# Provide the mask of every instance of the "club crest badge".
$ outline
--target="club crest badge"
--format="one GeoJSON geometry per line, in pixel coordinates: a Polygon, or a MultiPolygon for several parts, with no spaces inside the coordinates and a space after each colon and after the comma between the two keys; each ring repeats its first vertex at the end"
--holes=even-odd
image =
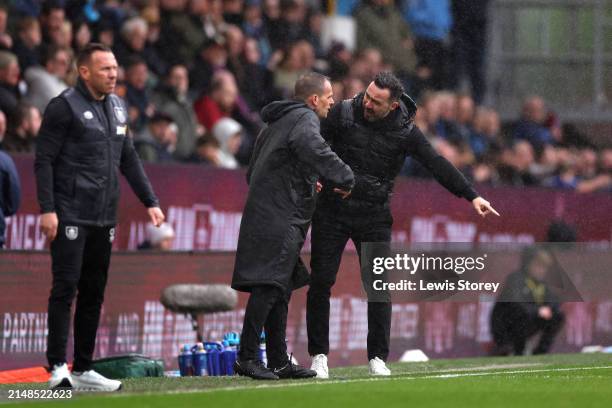
{"type": "Polygon", "coordinates": [[[126,119],[126,115],[124,109],[121,107],[116,106],[115,108],[114,106],[114,113],[117,120],[121,123],[125,123],[126,119]]]}
{"type": "Polygon", "coordinates": [[[115,238],[115,228],[110,228],[109,233],[109,242],[112,244],[115,238]]]}
{"type": "Polygon", "coordinates": [[[75,240],[78,236],[78,227],[74,226],[66,226],[65,231],[66,236],[68,240],[75,240]]]}

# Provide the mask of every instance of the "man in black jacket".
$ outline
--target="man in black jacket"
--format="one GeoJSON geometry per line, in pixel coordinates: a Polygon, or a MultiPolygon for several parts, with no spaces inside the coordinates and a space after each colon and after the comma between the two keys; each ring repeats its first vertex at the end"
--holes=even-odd
{"type": "MultiPolygon", "coordinates": [[[[350,100],[346,100],[333,107],[326,121],[322,122],[322,135],[331,143],[333,151],[352,168],[355,174],[355,185],[348,200],[340,200],[333,193],[333,180],[323,180],[324,187],[318,201],[312,224],[312,236],[311,281],[307,299],[307,321],[309,352],[313,359],[311,368],[317,372],[317,378],[328,378],[327,355],[329,351],[329,317],[331,288],[335,281],[344,248],[349,238],[353,240],[358,251],[365,242],[390,242],[392,217],[388,207],[395,180],[407,155],[411,155],[431,171],[436,179],[451,192],[472,202],[475,209],[482,216],[495,211],[485,199],[479,197],[461,173],[451,164],[436,152],[413,122],[416,107],[414,103],[404,92],[400,81],[389,72],[381,72],[363,93],[350,100]]],[[[391,315],[391,306],[390,302],[368,302],[368,357],[371,375],[391,375],[385,364],[389,351],[391,315]]]]}
{"type": "Polygon", "coordinates": [[[262,119],[268,124],[258,137],[247,175],[249,191],[241,223],[232,286],[236,290],[250,292],[245,314],[238,359],[234,367],[237,373],[256,379],[276,380],[280,378],[304,378],[316,376],[315,372],[293,364],[288,358],[285,337],[288,303],[291,291],[307,284],[307,272],[299,257],[314,210],[317,181],[322,176],[337,185],[335,193],[346,198],[354,184],[353,172],[328,146],[320,134],[320,119],[326,116],[333,101],[332,89],[329,80],[320,74],[310,73],[301,77],[295,84],[295,100],[274,102],[262,109],[262,119]],[[266,333],[267,369],[259,359],[259,340],[263,327],[266,333]]]}
{"type": "Polygon", "coordinates": [[[53,282],[48,307],[48,334],[47,357],[51,371],[50,387],[73,387],[78,390],[114,391],[122,387],[119,381],[106,379],[91,369],[96,335],[108,272],[112,243],[115,236],[116,213],[119,196],[119,171],[125,176],[133,190],[145,206],[152,223],[158,226],[163,222],[164,216],[154,193],[127,133],[127,110],[122,100],[113,93],[117,77],[117,63],[110,49],[102,44],[89,44],[78,57],[79,80],[76,86],[65,91],[51,101],[46,110],[38,137],[35,164],[38,200],[41,210],[41,229],[51,244],[53,282]],[[74,322],[74,362],[71,375],[66,364],[66,350],[69,330],[71,305],[78,289],[74,322]]]}

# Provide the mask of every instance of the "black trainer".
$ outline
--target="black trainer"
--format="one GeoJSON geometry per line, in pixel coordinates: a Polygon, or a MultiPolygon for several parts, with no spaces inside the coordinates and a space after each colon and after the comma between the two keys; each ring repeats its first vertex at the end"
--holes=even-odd
{"type": "Polygon", "coordinates": [[[281,379],[303,379],[316,377],[317,374],[316,371],[309,369],[297,364],[293,364],[290,360],[284,367],[278,368],[273,369],[273,373],[281,379]]]}
{"type": "Polygon", "coordinates": [[[265,367],[263,363],[259,360],[236,360],[233,365],[234,370],[237,374],[249,377],[258,380],[278,380],[279,376],[275,374],[269,369],[265,367]]]}

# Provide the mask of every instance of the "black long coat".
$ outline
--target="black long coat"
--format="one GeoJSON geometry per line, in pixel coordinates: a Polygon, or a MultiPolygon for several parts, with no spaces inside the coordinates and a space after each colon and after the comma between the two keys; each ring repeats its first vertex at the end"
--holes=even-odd
{"type": "Polygon", "coordinates": [[[355,182],[353,172],[330,148],[320,134],[320,122],[315,112],[303,103],[295,101],[279,101],[267,105],[262,111],[262,118],[268,125],[258,137],[247,175],[249,191],[241,223],[232,284],[233,289],[247,292],[255,285],[273,285],[287,291],[306,284],[303,280],[297,281],[295,275],[303,275],[305,268],[298,258],[315,208],[316,192],[316,183],[320,176],[350,190],[355,182]]]}

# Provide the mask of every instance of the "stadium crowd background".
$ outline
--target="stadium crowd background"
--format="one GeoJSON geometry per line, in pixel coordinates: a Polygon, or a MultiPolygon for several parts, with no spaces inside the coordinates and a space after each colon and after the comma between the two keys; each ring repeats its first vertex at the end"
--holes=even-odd
{"type": "MultiPolygon", "coordinates": [[[[255,138],[263,124],[257,112],[270,101],[291,96],[292,85],[301,74],[316,69],[332,78],[336,102],[362,92],[379,70],[394,70],[404,82],[407,91],[420,105],[415,121],[438,151],[475,182],[493,185],[542,186],[587,192],[612,190],[612,148],[597,149],[590,140],[547,108],[546,101],[536,95],[529,96],[512,122],[502,123],[495,107],[483,105],[488,0],[432,0],[428,1],[378,0],[323,2],[315,0],[228,0],[24,1],[6,2],[0,5],[0,147],[10,153],[33,153],[43,110],[51,98],[76,81],[74,55],[89,41],[101,42],[113,48],[121,68],[116,92],[127,100],[132,136],[141,158],[150,163],[190,163],[227,168],[247,166],[255,138]],[[356,51],[337,41],[325,48],[321,42],[322,19],[330,9],[353,17],[357,28],[356,51]]],[[[401,174],[429,178],[428,171],[409,158],[401,174]]]]}

